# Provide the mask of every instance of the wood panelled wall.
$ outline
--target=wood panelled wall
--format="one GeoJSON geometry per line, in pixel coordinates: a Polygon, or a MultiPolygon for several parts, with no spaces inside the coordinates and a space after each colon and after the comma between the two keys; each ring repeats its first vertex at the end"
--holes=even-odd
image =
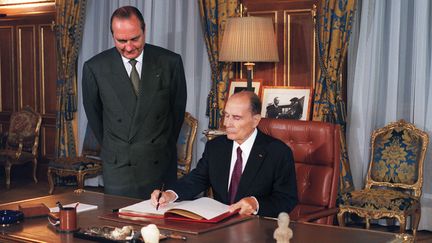
{"type": "MultiPolygon", "coordinates": [[[[18,110],[27,105],[32,107],[43,116],[39,148],[40,150],[39,178],[46,178],[46,161],[55,156],[56,77],[56,54],[55,33],[50,27],[55,18],[55,9],[54,0],[52,3],[46,4],[29,5],[28,9],[21,6],[14,8],[0,6],[0,127],[1,131],[7,131],[11,113],[18,110]]],[[[257,63],[255,67],[254,78],[263,80],[263,85],[278,86],[292,86],[313,87],[316,73],[316,49],[314,43],[315,34],[313,28],[313,6],[318,0],[243,0],[244,5],[248,8],[249,14],[255,16],[268,16],[274,20],[280,61],[276,63],[257,63]]]]}
{"type": "Polygon", "coordinates": [[[246,7],[249,15],[254,16],[271,17],[275,25],[275,31],[278,45],[279,63],[256,63],[254,71],[254,79],[263,79],[263,85],[276,86],[290,86],[313,87],[316,76],[316,50],[314,42],[315,35],[314,28],[314,5],[318,1],[310,0],[243,0],[242,2],[246,7]]]}
{"type": "MultiPolygon", "coordinates": [[[[46,8],[45,11],[34,13],[27,11],[27,14],[16,14],[0,17],[0,124],[2,132],[7,131],[9,122],[10,115],[26,106],[30,106],[42,115],[42,122],[39,151],[39,178],[46,178],[46,161],[51,158],[55,157],[55,141],[56,93],[56,80],[57,78],[55,33],[52,28],[52,24],[55,18],[54,3],[50,8],[46,8]]],[[[5,13],[4,9],[0,6],[0,13],[5,13]]]]}

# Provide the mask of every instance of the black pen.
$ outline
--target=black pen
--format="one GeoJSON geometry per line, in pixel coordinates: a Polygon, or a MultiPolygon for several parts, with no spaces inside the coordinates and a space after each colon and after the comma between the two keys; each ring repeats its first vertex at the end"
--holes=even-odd
{"type": "Polygon", "coordinates": [[[159,201],[161,199],[164,188],[164,182],[162,185],[157,199],[157,203],[156,210],[158,210],[160,204],[159,201]]]}

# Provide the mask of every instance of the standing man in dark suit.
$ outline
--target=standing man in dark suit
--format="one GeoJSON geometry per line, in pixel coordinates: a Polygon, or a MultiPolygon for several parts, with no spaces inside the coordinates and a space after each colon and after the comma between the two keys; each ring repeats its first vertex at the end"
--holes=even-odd
{"type": "Polygon", "coordinates": [[[150,197],[154,206],[159,202],[162,207],[168,203],[177,200],[191,200],[200,193],[211,187],[213,191],[215,199],[225,204],[230,204],[230,211],[240,209],[240,214],[257,214],[263,216],[277,217],[280,212],[290,212],[297,203],[297,192],[295,170],[292,151],[285,143],[272,137],[265,135],[256,128],[261,118],[261,103],[258,96],[252,92],[245,91],[232,95],[226,103],[224,121],[227,135],[215,138],[207,143],[203,155],[196,168],[190,173],[172,185],[168,186],[168,190],[162,193],[162,197],[158,200],[159,190],[155,190],[150,197]]]}
{"type": "Polygon", "coordinates": [[[103,161],[103,178],[106,193],[146,199],[154,188],[176,180],[176,142],[183,122],[186,102],[186,84],[182,60],[179,55],[168,50],[145,43],[145,25],[143,17],[139,10],[131,6],[125,6],[115,10],[111,17],[111,32],[116,46],[93,57],[84,64],[83,71],[83,102],[90,126],[102,146],[101,157],[103,161]]]}

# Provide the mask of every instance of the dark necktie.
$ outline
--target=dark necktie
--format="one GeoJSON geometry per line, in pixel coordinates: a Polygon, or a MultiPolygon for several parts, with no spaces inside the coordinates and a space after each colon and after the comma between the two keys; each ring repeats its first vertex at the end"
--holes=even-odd
{"type": "Polygon", "coordinates": [[[229,192],[230,202],[232,205],[235,201],[235,198],[240,180],[242,173],[242,151],[240,147],[238,147],[237,150],[237,159],[235,163],[231,178],[231,184],[230,182],[229,192]]]}
{"type": "Polygon", "coordinates": [[[137,71],[136,66],[137,61],[134,59],[132,59],[128,62],[132,65],[132,69],[130,74],[130,78],[136,95],[137,97],[139,93],[139,84],[140,80],[139,75],[137,71]]]}

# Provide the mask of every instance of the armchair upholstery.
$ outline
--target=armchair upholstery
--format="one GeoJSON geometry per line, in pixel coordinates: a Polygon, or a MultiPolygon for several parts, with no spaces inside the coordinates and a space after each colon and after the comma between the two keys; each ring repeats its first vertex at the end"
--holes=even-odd
{"type": "Polygon", "coordinates": [[[19,111],[15,112],[11,115],[8,133],[4,137],[3,147],[0,150],[0,164],[5,167],[6,183],[6,188],[10,189],[10,173],[12,165],[23,164],[31,161],[33,166],[33,178],[36,184],[38,182],[36,175],[39,138],[39,135],[41,123],[41,116],[28,106],[19,111]]]}
{"type": "Polygon", "coordinates": [[[184,120],[177,142],[177,165],[178,163],[177,177],[179,178],[190,172],[191,167],[192,155],[194,141],[196,137],[198,122],[190,113],[186,112],[184,120]]]}
{"type": "Polygon", "coordinates": [[[405,232],[406,218],[412,215],[412,226],[414,237],[419,223],[421,210],[420,203],[420,197],[422,192],[423,176],[423,165],[427,148],[429,142],[429,138],[427,133],[418,129],[412,124],[399,120],[401,121],[391,123],[384,127],[376,130],[372,133],[371,140],[371,153],[370,162],[366,178],[365,189],[351,192],[342,195],[338,220],[342,227],[345,223],[344,214],[348,212],[356,214],[366,219],[366,228],[370,228],[370,219],[377,219],[387,217],[399,219],[401,233],[405,232]]]}
{"type": "Polygon", "coordinates": [[[258,127],[262,132],[279,139],[284,142],[292,149],[294,157],[296,171],[298,195],[298,204],[290,214],[291,220],[304,221],[312,221],[318,223],[331,225],[337,211],[336,202],[338,191],[340,156],[340,129],[338,125],[328,123],[312,121],[304,121],[285,119],[271,119],[263,118],[258,127]]]}
{"type": "Polygon", "coordinates": [[[79,190],[84,188],[84,180],[87,175],[97,175],[102,173],[102,162],[99,157],[100,152],[101,148],[95,136],[89,126],[87,126],[85,135],[84,140],[83,148],[81,156],[75,157],[66,157],[58,158],[54,160],[49,162],[48,169],[49,194],[52,194],[54,190],[54,176],[56,175],[61,177],[70,176],[75,176],[77,180],[79,190]]]}

